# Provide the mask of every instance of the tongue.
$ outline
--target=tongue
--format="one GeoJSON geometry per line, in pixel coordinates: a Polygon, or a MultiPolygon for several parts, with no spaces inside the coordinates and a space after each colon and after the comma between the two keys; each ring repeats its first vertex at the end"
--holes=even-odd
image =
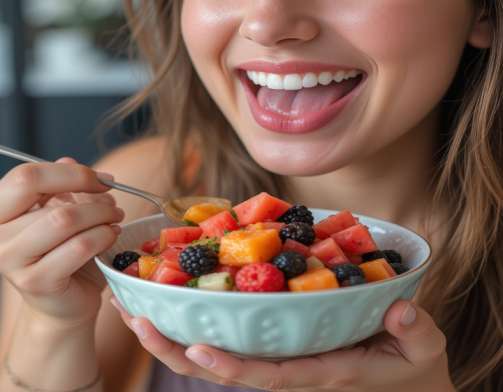
{"type": "Polygon", "coordinates": [[[327,86],[318,86],[311,88],[304,88],[300,90],[293,91],[281,90],[273,90],[266,87],[261,87],[258,92],[257,98],[260,106],[267,110],[276,112],[285,115],[296,116],[320,111],[349,93],[358,83],[358,79],[353,78],[339,83],[332,83],[327,86]]]}

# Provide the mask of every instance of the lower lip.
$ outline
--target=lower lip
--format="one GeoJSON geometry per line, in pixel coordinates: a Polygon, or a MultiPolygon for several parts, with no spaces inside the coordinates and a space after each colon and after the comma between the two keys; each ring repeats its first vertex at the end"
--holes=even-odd
{"type": "Polygon", "coordinates": [[[284,115],[264,109],[259,103],[253,85],[244,72],[240,72],[239,75],[240,80],[243,85],[250,108],[255,121],[262,127],[274,132],[290,134],[303,134],[313,132],[323,127],[336,118],[343,110],[351,100],[359,94],[366,79],[365,73],[358,85],[346,95],[328,106],[319,112],[307,113],[300,116],[292,116],[284,115]]]}

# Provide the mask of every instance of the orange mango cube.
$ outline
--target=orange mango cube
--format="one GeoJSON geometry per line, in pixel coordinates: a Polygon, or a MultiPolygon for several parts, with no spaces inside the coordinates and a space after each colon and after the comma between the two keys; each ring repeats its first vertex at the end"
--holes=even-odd
{"type": "Polygon", "coordinates": [[[191,207],[186,211],[182,219],[188,221],[198,224],[204,221],[217,214],[226,210],[224,207],[215,204],[209,203],[201,203],[203,204],[198,204],[191,207]]]}
{"type": "Polygon", "coordinates": [[[152,275],[156,268],[158,264],[158,260],[156,257],[152,256],[142,256],[138,259],[139,271],[139,277],[143,279],[147,279],[152,275]]]}
{"type": "Polygon", "coordinates": [[[382,280],[393,277],[397,275],[393,269],[389,264],[386,259],[383,258],[363,263],[358,266],[363,270],[367,282],[373,282],[382,280]]]}
{"type": "Polygon", "coordinates": [[[277,230],[273,229],[257,230],[250,231],[240,230],[234,231],[221,238],[219,257],[221,264],[240,267],[252,263],[263,263],[269,261],[281,251],[282,247],[282,243],[277,230]]]}
{"type": "Polygon", "coordinates": [[[288,286],[291,292],[296,292],[314,291],[321,290],[325,290],[339,288],[339,285],[334,273],[325,267],[321,269],[314,269],[309,271],[288,281],[288,286]]]}

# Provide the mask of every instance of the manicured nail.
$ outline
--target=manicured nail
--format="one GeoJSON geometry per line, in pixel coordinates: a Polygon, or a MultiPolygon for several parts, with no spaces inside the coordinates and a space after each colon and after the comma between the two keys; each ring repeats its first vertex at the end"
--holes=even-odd
{"type": "Polygon", "coordinates": [[[204,368],[209,368],[207,369],[214,367],[215,363],[215,361],[212,355],[205,351],[199,349],[193,348],[189,348],[186,352],[187,357],[198,365],[204,368]]]}
{"type": "Polygon", "coordinates": [[[133,330],[137,335],[140,339],[145,339],[147,336],[146,330],[143,327],[139,319],[133,318],[131,321],[131,325],[133,330]]]}
{"type": "Polygon", "coordinates": [[[112,174],[101,172],[97,172],[97,177],[100,179],[104,180],[108,180],[112,181],[114,180],[114,176],[112,174]]]}
{"type": "Polygon", "coordinates": [[[406,308],[403,312],[400,319],[400,323],[404,326],[409,326],[416,320],[417,312],[414,307],[410,304],[408,304],[406,308]]]}
{"type": "Polygon", "coordinates": [[[122,232],[122,228],[120,226],[116,225],[111,225],[112,230],[118,235],[122,232]]]}

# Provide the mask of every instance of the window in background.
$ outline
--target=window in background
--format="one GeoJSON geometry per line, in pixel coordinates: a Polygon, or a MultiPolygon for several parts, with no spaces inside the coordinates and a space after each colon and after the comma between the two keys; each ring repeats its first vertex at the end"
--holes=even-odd
{"type": "MultiPolygon", "coordinates": [[[[0,9],[16,10],[18,18],[6,18],[5,29],[0,21],[0,144],[6,144],[50,160],[66,155],[71,156],[83,163],[91,164],[105,152],[98,148],[96,130],[104,116],[126,98],[143,87],[148,80],[148,74],[142,64],[130,62],[127,55],[128,43],[126,33],[118,34],[125,23],[120,0],[0,0],[0,9]],[[9,68],[15,55],[22,60],[24,69],[15,69],[17,78],[11,77],[9,68]],[[18,80],[14,94],[8,93],[13,80],[18,80]],[[4,124],[2,120],[13,116],[19,120],[4,124]],[[16,44],[12,45],[12,31],[22,32],[16,36],[16,44]],[[10,116],[2,116],[5,112],[10,116]]],[[[130,117],[121,126],[106,133],[105,142],[111,148],[128,141],[137,136],[148,121],[148,112],[143,109],[130,117]]],[[[13,163],[0,157],[0,177],[13,163]]]]}

